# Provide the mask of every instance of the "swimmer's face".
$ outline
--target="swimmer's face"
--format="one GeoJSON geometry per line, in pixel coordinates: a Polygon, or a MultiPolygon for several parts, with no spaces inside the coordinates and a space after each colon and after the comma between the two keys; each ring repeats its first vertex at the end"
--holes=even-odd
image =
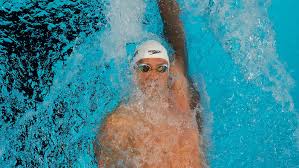
{"type": "Polygon", "coordinates": [[[159,58],[144,58],[137,62],[137,67],[135,68],[138,86],[140,87],[142,91],[145,91],[153,89],[155,90],[158,89],[167,89],[168,80],[169,74],[168,68],[169,68],[168,62],[166,60],[159,58]],[[142,66],[138,68],[138,65],[142,66]],[[142,67],[143,65],[146,67],[142,67]],[[146,66],[148,65],[149,67],[146,66]]]}

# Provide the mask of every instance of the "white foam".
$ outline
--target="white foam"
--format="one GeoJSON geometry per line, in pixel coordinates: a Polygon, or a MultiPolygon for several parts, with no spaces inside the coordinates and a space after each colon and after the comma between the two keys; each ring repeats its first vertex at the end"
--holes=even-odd
{"type": "Polygon", "coordinates": [[[108,9],[106,16],[108,17],[108,24],[110,25],[110,29],[107,30],[102,37],[101,42],[101,47],[104,52],[104,59],[111,59],[124,60],[127,55],[125,47],[127,43],[135,41],[142,37],[143,32],[142,21],[144,14],[146,5],[143,0],[131,0],[127,1],[119,0],[111,0],[108,9]]]}
{"type": "MultiPolygon", "coordinates": [[[[292,78],[280,61],[276,48],[275,33],[272,27],[272,23],[268,17],[267,9],[271,2],[270,0],[264,1],[254,0],[256,1],[241,0],[237,1],[231,0],[212,0],[213,4],[207,9],[208,2],[205,1],[203,6],[199,0],[193,0],[192,3],[198,3],[197,7],[198,13],[196,14],[208,16],[210,26],[213,32],[224,48],[230,55],[236,64],[240,66],[242,72],[246,80],[255,84],[267,92],[271,92],[274,99],[289,111],[294,111],[294,103],[290,91],[293,88],[294,82],[292,78]]],[[[184,1],[187,5],[191,1],[184,1]]]]}

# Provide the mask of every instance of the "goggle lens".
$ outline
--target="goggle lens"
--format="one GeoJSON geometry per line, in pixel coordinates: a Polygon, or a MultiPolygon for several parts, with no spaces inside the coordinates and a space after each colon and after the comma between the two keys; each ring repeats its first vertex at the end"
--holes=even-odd
{"type": "Polygon", "coordinates": [[[158,67],[157,70],[158,72],[163,73],[167,71],[168,70],[168,66],[166,65],[162,65],[158,67]]]}
{"type": "Polygon", "coordinates": [[[139,71],[143,72],[147,72],[151,70],[151,67],[149,65],[145,64],[142,64],[138,65],[138,67],[139,71]]]}
{"type": "MultiPolygon", "coordinates": [[[[152,67],[150,65],[146,64],[139,64],[138,66],[137,64],[137,69],[141,72],[148,72],[152,70],[152,67]]],[[[163,73],[167,71],[168,69],[168,65],[166,64],[165,64],[158,66],[159,67],[155,70],[158,72],[163,73]]]]}

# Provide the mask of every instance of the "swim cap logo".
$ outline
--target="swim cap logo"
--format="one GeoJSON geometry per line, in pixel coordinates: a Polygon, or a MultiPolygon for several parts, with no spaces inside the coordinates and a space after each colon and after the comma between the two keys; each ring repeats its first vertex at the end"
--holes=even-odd
{"type": "Polygon", "coordinates": [[[149,51],[150,55],[155,55],[153,54],[161,53],[161,51],[157,50],[149,50],[148,53],[149,51]]]}

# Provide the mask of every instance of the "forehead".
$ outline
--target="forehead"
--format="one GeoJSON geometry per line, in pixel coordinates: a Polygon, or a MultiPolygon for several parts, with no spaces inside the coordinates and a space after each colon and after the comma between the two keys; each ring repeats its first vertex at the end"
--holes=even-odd
{"type": "Polygon", "coordinates": [[[167,64],[168,63],[165,59],[159,58],[145,58],[140,60],[136,63],[139,64],[143,63],[155,65],[156,64],[160,65],[161,64],[167,64]]]}

